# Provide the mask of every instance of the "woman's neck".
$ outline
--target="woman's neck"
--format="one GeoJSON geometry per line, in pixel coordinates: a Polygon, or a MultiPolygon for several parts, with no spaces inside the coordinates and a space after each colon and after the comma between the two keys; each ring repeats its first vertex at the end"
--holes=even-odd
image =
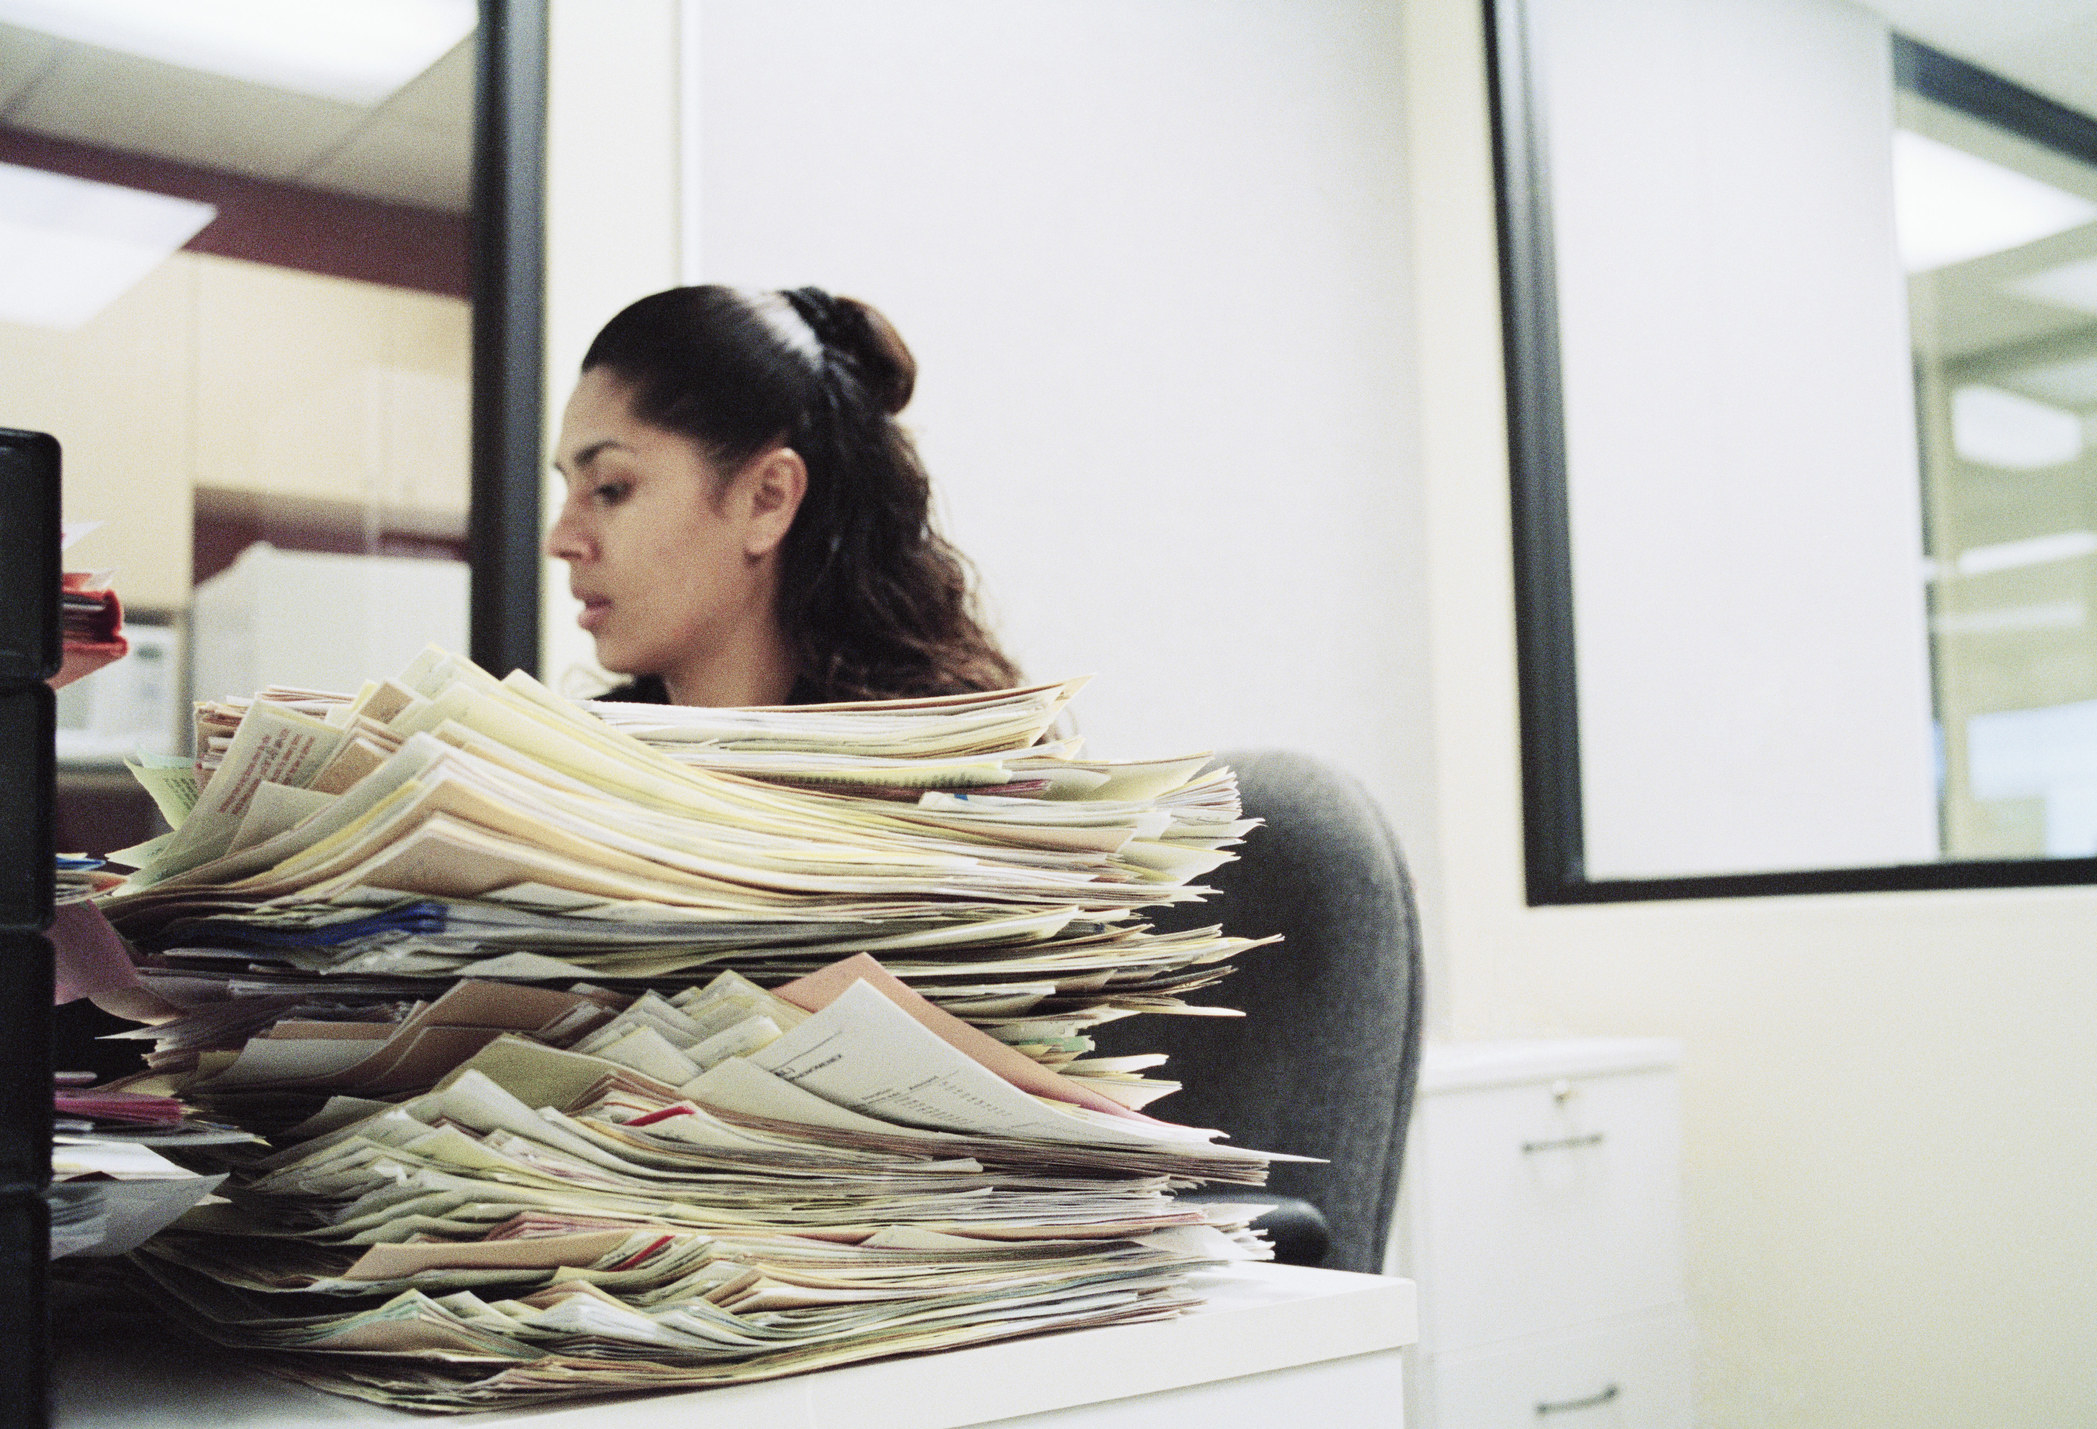
{"type": "Polygon", "coordinates": [[[748,622],[733,632],[725,644],[682,665],[661,672],[670,704],[713,707],[787,704],[796,681],[796,664],[789,641],[775,619],[748,622]]]}

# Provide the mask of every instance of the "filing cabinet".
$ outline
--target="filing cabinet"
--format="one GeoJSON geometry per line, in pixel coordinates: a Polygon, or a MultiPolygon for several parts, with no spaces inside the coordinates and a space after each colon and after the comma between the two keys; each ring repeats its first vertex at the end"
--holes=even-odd
{"type": "Polygon", "coordinates": [[[1679,1044],[1661,1039],[1565,1039],[1546,1041],[1430,1044],[1423,1057],[1404,1186],[1384,1269],[1419,1282],[1422,1327],[1408,1375],[1406,1423],[1417,1429],[1687,1429],[1692,1421],[1693,1332],[1683,1286],[1680,1178],[1679,1044]]]}

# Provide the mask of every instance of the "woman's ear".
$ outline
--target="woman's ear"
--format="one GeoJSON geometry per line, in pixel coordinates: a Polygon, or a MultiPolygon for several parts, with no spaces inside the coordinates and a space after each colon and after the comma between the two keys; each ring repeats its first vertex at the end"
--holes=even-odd
{"type": "Polygon", "coordinates": [[[743,546],[746,557],[755,561],[777,549],[791,527],[807,491],[808,475],[804,459],[790,447],[781,446],[756,457],[742,475],[745,523],[743,546]]]}

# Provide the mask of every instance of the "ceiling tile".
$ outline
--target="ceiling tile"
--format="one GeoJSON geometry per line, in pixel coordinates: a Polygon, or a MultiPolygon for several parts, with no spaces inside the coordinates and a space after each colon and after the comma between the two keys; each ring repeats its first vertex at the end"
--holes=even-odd
{"type": "Polygon", "coordinates": [[[384,117],[435,126],[469,130],[473,120],[475,77],[476,35],[471,35],[386,101],[380,111],[384,117]]]}
{"type": "Polygon", "coordinates": [[[469,131],[403,122],[384,115],[373,120],[343,147],[300,177],[302,183],[342,192],[464,214],[471,200],[471,147],[469,131]]]}
{"type": "Polygon", "coordinates": [[[230,171],[272,178],[291,178],[341,142],[364,118],[367,112],[346,104],[304,96],[81,45],[68,44],[54,69],[8,117],[14,126],[46,134],[230,171]]]}
{"type": "Polygon", "coordinates": [[[0,112],[4,110],[27,90],[48,66],[58,51],[59,42],[44,34],[7,25],[0,25],[0,112]]]}

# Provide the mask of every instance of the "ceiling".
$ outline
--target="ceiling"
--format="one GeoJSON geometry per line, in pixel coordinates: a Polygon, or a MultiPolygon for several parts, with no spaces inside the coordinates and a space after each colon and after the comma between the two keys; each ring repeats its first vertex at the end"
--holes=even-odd
{"type": "MultiPolygon", "coordinates": [[[[393,97],[370,109],[191,70],[0,24],[0,123],[48,135],[362,196],[463,213],[469,206],[474,40],[466,39],[393,97]]],[[[2097,117],[2097,0],[1862,0],[1898,31],[2097,117]]]]}
{"type": "Polygon", "coordinates": [[[0,126],[206,167],[452,213],[465,213],[470,206],[474,52],[471,35],[382,103],[365,107],[211,74],[0,24],[0,126]]]}
{"type": "Polygon", "coordinates": [[[1883,16],[1896,31],[2012,81],[2078,111],[2097,117],[2097,0],[1861,0],[1865,7],[1883,16]]]}

